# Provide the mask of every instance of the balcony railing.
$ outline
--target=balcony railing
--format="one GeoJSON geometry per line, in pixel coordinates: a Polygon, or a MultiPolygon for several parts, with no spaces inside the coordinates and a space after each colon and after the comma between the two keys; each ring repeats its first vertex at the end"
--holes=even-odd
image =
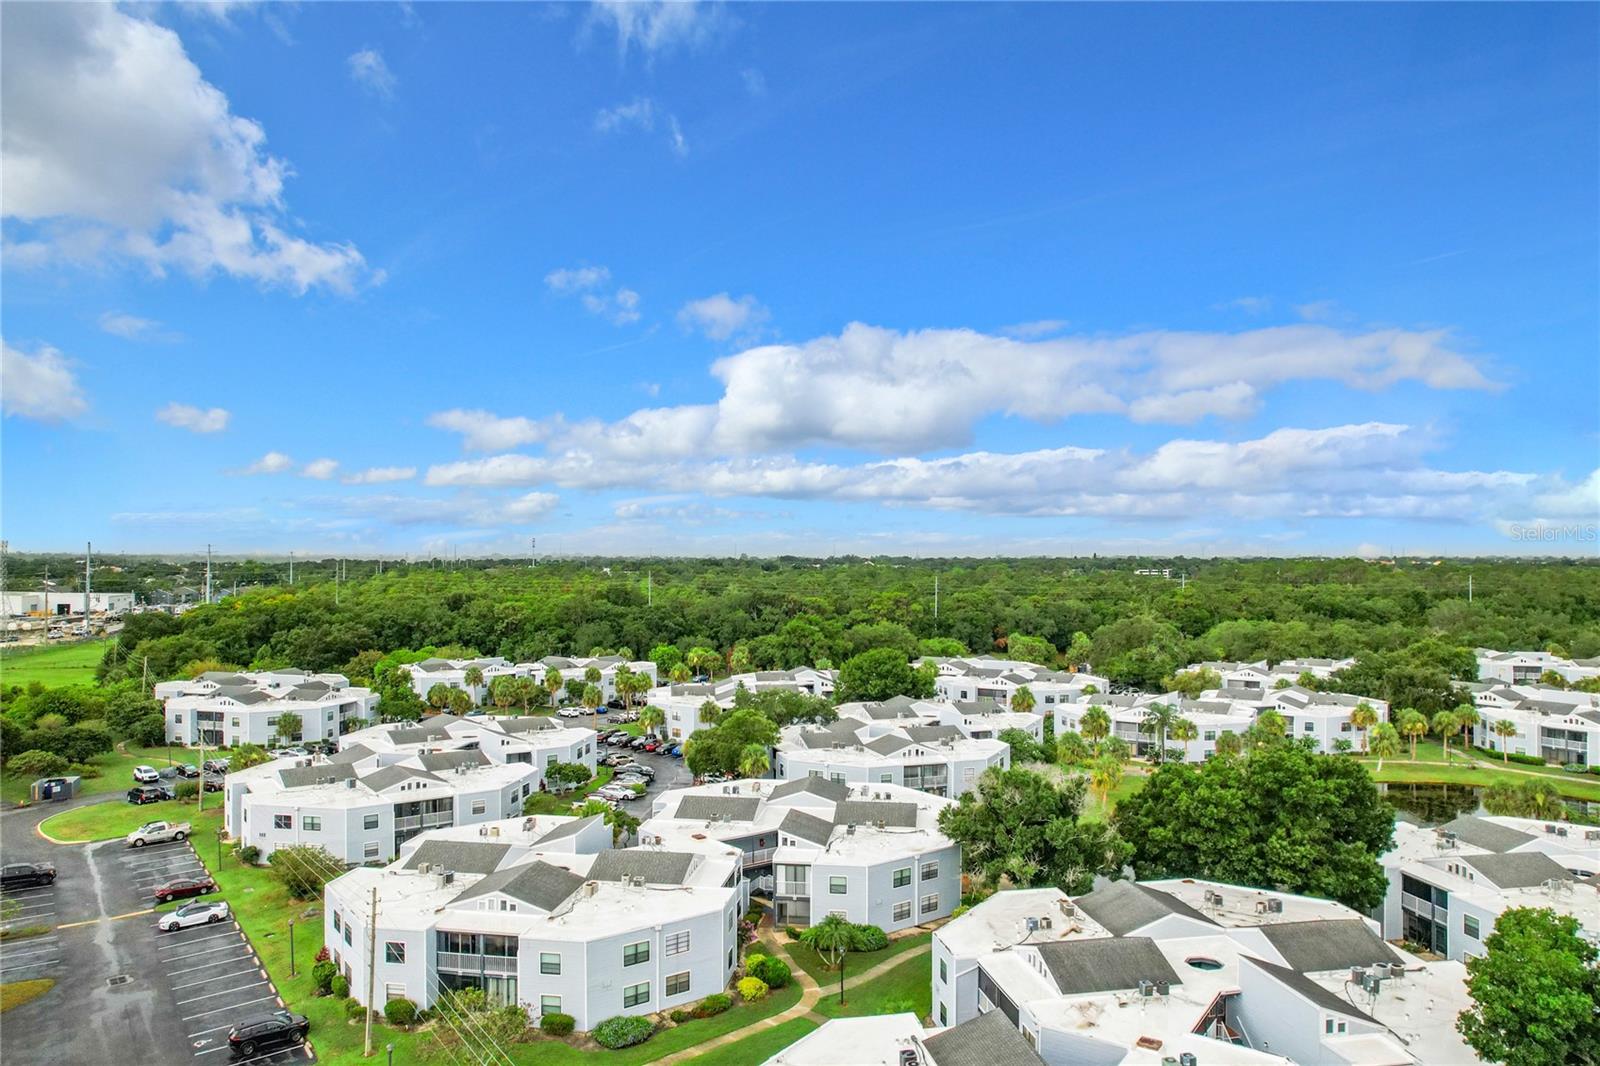
{"type": "Polygon", "coordinates": [[[453,815],[447,811],[424,815],[395,817],[394,822],[394,827],[397,831],[412,829],[426,829],[453,826],[453,815]]]}
{"type": "Polygon", "coordinates": [[[1433,906],[1431,901],[1426,901],[1414,895],[1407,893],[1402,893],[1402,909],[1416,914],[1422,917],[1430,919],[1433,917],[1433,906]]]}
{"type": "Polygon", "coordinates": [[[752,851],[745,852],[743,856],[743,866],[747,867],[764,864],[770,861],[776,848],[759,848],[752,851]]]}
{"type": "Polygon", "coordinates": [[[437,969],[455,972],[496,975],[515,975],[517,971],[517,957],[493,956],[448,952],[438,952],[437,957],[437,969]]]}
{"type": "Polygon", "coordinates": [[[778,883],[777,894],[781,896],[805,898],[809,896],[809,887],[807,883],[802,881],[783,881],[778,883]]]}

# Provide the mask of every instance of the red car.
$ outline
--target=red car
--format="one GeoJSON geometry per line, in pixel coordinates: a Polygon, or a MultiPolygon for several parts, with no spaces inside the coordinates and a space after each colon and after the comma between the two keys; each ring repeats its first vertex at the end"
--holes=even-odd
{"type": "Polygon", "coordinates": [[[197,878],[180,878],[169,881],[157,887],[153,892],[156,903],[162,903],[177,899],[203,895],[217,890],[217,886],[213,879],[208,876],[197,878]]]}

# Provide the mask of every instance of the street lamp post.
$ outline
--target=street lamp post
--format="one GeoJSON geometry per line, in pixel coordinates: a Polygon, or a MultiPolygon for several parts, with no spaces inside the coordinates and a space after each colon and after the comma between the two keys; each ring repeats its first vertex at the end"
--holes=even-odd
{"type": "Polygon", "coordinates": [[[386,1045],[387,1059],[387,1066],[392,1066],[393,1060],[394,1045],[390,1043],[386,1045]]]}
{"type": "Polygon", "coordinates": [[[295,966],[294,933],[294,921],[291,917],[288,921],[288,927],[290,950],[291,978],[296,975],[295,966]]]}

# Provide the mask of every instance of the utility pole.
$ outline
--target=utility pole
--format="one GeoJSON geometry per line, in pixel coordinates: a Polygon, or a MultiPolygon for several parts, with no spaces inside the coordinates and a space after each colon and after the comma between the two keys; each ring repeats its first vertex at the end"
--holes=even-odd
{"type": "Polygon", "coordinates": [[[89,635],[92,602],[91,598],[92,588],[92,542],[86,542],[85,576],[84,595],[84,636],[89,635]]]}
{"type": "Polygon", "coordinates": [[[372,1021],[375,990],[375,973],[378,907],[377,886],[374,884],[371,890],[371,906],[369,914],[369,943],[367,973],[367,994],[365,1018],[364,1056],[370,1057],[372,1053],[372,1021]]]}
{"type": "Polygon", "coordinates": [[[289,583],[292,587],[294,583],[294,555],[293,551],[289,551],[289,583]]]}
{"type": "Polygon", "coordinates": [[[536,537],[530,537],[530,560],[529,564],[530,568],[536,567],[536,537]]]}
{"type": "Polygon", "coordinates": [[[1468,594],[1469,606],[1472,602],[1473,598],[1473,578],[1471,573],[1469,573],[1469,583],[1468,594]]]}
{"type": "Polygon", "coordinates": [[[933,606],[933,617],[936,622],[939,611],[939,576],[936,572],[935,579],[933,606]]]}
{"type": "Polygon", "coordinates": [[[647,607],[653,607],[653,574],[647,570],[647,607]]]}
{"type": "Polygon", "coordinates": [[[205,602],[209,605],[212,601],[212,548],[209,543],[207,546],[207,554],[205,584],[205,602]]]}

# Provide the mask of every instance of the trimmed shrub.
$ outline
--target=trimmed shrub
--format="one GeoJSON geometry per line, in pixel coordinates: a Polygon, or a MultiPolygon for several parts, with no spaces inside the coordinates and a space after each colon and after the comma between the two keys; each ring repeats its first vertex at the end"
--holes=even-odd
{"type": "Polygon", "coordinates": [[[352,997],[346,997],[343,1002],[343,1009],[346,1019],[351,1021],[360,1020],[364,1020],[365,1013],[365,1009],[362,1004],[352,997]]]}
{"type": "Polygon", "coordinates": [[[784,927],[784,934],[792,941],[798,941],[800,938],[800,930],[791,924],[784,927]]]}
{"type": "Polygon", "coordinates": [[[529,1025],[529,1017],[526,1009],[518,1004],[508,1004],[492,1009],[480,1018],[485,1034],[491,1041],[502,1043],[517,1041],[525,1038],[529,1025]]]}
{"type": "Polygon", "coordinates": [[[91,763],[75,763],[69,766],[68,773],[87,779],[99,778],[102,773],[101,767],[91,763]]]}
{"type": "Polygon", "coordinates": [[[746,973],[754,973],[756,968],[760,963],[769,957],[765,955],[757,952],[747,953],[744,959],[744,968],[746,973]]]}
{"type": "Polygon", "coordinates": [[[60,776],[67,772],[70,765],[67,759],[51,752],[33,749],[11,756],[7,762],[7,769],[18,775],[36,778],[60,776]]]}
{"type": "MultiPolygon", "coordinates": [[[[258,865],[260,856],[260,848],[254,845],[246,845],[239,849],[239,857],[242,863],[249,865],[258,865]]],[[[326,948],[323,949],[322,957],[326,959],[326,948]]]]}
{"type": "Polygon", "coordinates": [[[338,976],[338,969],[335,963],[328,959],[324,959],[314,964],[312,972],[318,995],[327,995],[331,993],[333,979],[338,976]]]}
{"type": "Polygon", "coordinates": [[[952,919],[957,918],[968,912],[971,908],[966,904],[963,903],[954,908],[951,915],[952,919]]]}
{"type": "Polygon", "coordinates": [[[777,958],[761,957],[754,965],[747,963],[747,973],[761,980],[772,990],[780,989],[789,984],[792,978],[791,970],[783,960],[777,958]]]}
{"type": "Polygon", "coordinates": [[[613,1050],[637,1045],[649,1039],[655,1031],[654,1025],[648,1018],[636,1016],[616,1016],[602,1022],[591,1031],[592,1038],[602,1046],[613,1050]]]}
{"type": "Polygon", "coordinates": [[[768,993],[769,989],[767,984],[758,977],[745,977],[738,981],[736,987],[742,999],[748,1003],[757,1001],[765,997],[768,993]]]}
{"type": "Polygon", "coordinates": [[[679,1008],[671,1011],[669,1015],[671,1021],[677,1024],[682,1024],[695,1019],[696,1016],[692,1010],[679,1008]]]}
{"type": "Polygon", "coordinates": [[[853,927],[854,950],[861,952],[870,952],[882,950],[889,946],[889,939],[887,935],[880,927],[866,924],[858,924],[853,927]]]}
{"type": "Polygon", "coordinates": [[[714,993],[705,997],[693,1010],[694,1017],[703,1018],[711,1017],[731,1009],[733,1005],[732,997],[725,993],[714,993]]]}
{"type": "Polygon", "coordinates": [[[416,1022],[418,1015],[418,1010],[415,1004],[407,999],[400,998],[391,1000],[384,1005],[384,1015],[387,1022],[391,1025],[399,1027],[409,1026],[416,1022]]]}
{"type": "Polygon", "coordinates": [[[1537,766],[1541,767],[1546,765],[1546,760],[1538,756],[1512,752],[1503,753],[1486,748],[1474,746],[1472,750],[1476,753],[1488,759],[1499,761],[1506,760],[1514,764],[1537,766]]]}
{"type": "Polygon", "coordinates": [[[337,975],[331,979],[330,988],[330,992],[337,998],[345,998],[349,996],[349,982],[347,978],[342,975],[337,975]]]}
{"type": "Polygon", "coordinates": [[[193,800],[199,792],[199,783],[191,780],[185,780],[177,783],[174,788],[175,798],[179,800],[193,800]]]}
{"type": "Polygon", "coordinates": [[[560,1037],[570,1035],[575,1027],[575,1020],[572,1015],[556,1012],[543,1014],[540,1020],[540,1028],[547,1035],[560,1037]]]}

